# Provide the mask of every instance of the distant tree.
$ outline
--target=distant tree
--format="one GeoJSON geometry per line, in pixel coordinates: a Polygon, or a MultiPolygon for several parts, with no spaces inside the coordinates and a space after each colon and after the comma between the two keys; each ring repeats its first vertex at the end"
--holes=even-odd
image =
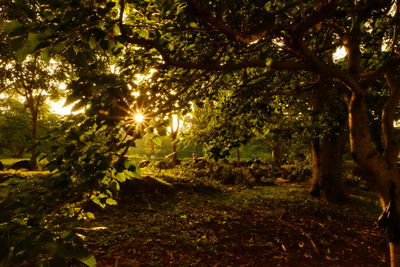
{"type": "MultiPolygon", "coordinates": [[[[58,71],[59,64],[51,64],[42,60],[40,56],[37,54],[25,58],[22,62],[17,58],[10,56],[6,56],[0,57],[2,67],[2,71],[0,76],[1,82],[3,86],[2,93],[17,98],[23,99],[27,111],[30,115],[31,121],[30,125],[31,135],[31,141],[35,142],[38,136],[38,122],[41,114],[46,112],[46,101],[49,99],[58,99],[65,94],[60,88],[59,83],[65,81],[66,75],[58,71]]],[[[32,142],[31,147],[31,168],[36,170],[37,164],[37,156],[36,147],[32,142]]]]}
{"type": "Polygon", "coordinates": [[[22,158],[27,150],[32,144],[32,138],[31,133],[29,129],[31,120],[29,115],[24,104],[15,100],[8,98],[0,99],[0,143],[1,151],[0,153],[4,156],[10,156],[15,157],[22,158]]]}
{"type": "MultiPolygon", "coordinates": [[[[31,116],[29,113],[26,103],[20,102],[12,98],[2,98],[0,101],[0,143],[1,149],[0,153],[4,156],[9,156],[23,158],[26,152],[30,152],[29,148],[35,145],[31,132],[31,116]]],[[[47,110],[47,105],[43,106],[37,123],[38,125],[38,129],[37,138],[43,138],[49,135],[58,125],[61,121],[60,116],[52,113],[47,110]]],[[[45,142],[41,142],[41,146],[44,147],[45,142]]]]}

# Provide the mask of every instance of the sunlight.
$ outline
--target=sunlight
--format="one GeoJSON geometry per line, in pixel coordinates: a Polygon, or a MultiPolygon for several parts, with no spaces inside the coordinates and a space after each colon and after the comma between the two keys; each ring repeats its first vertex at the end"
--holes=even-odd
{"type": "Polygon", "coordinates": [[[145,118],[144,114],[140,113],[142,112],[137,112],[134,116],[134,118],[135,122],[141,124],[139,123],[143,123],[145,118]]]}
{"type": "Polygon", "coordinates": [[[59,101],[49,101],[50,108],[51,112],[52,112],[59,115],[64,116],[69,115],[71,112],[71,106],[67,106],[65,107],[63,106],[64,102],[65,101],[61,100],[59,101]]]}
{"type": "Polygon", "coordinates": [[[56,114],[63,116],[65,116],[73,114],[83,113],[84,111],[84,109],[83,108],[77,111],[72,111],[72,109],[74,106],[75,102],[67,106],[65,106],[65,99],[63,99],[56,101],[48,100],[48,104],[50,107],[50,111],[56,114]]]}
{"type": "Polygon", "coordinates": [[[347,54],[346,55],[345,47],[343,46],[340,47],[339,46],[333,54],[333,60],[336,61],[337,61],[344,58],[347,54]]]}

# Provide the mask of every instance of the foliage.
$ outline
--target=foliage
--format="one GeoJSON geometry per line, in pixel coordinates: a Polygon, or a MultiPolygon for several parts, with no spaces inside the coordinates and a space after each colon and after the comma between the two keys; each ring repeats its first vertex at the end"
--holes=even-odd
{"type": "Polygon", "coordinates": [[[2,99],[1,107],[0,111],[1,115],[0,120],[0,132],[1,154],[4,155],[14,155],[23,156],[23,153],[28,146],[32,144],[32,140],[31,135],[29,129],[30,124],[30,120],[29,115],[25,112],[25,108],[23,104],[17,101],[13,101],[10,99],[2,99]]]}
{"type": "MultiPolygon", "coordinates": [[[[34,145],[37,140],[33,141],[31,133],[31,117],[27,111],[26,104],[10,98],[3,98],[0,102],[0,138],[1,148],[0,155],[5,156],[23,157],[24,153],[28,152],[28,148],[34,145]]],[[[60,118],[56,115],[42,109],[42,113],[39,118],[38,123],[38,138],[42,138],[50,133],[55,127],[60,118]]]]}
{"type": "Polygon", "coordinates": [[[50,179],[48,172],[38,176],[30,177],[22,173],[17,173],[13,176],[0,184],[0,193],[2,196],[0,203],[1,207],[0,220],[0,237],[1,242],[0,257],[1,266],[30,265],[34,264],[41,265],[45,264],[56,265],[76,264],[80,262],[90,266],[95,266],[95,259],[91,256],[83,246],[83,242],[76,234],[75,227],[80,224],[78,221],[72,221],[67,218],[56,217],[57,205],[63,205],[65,193],[60,190],[54,192],[49,184],[57,183],[50,179]]]}

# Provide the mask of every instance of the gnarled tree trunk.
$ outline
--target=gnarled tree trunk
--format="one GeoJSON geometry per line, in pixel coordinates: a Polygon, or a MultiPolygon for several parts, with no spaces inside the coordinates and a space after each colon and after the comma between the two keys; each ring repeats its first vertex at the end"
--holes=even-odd
{"type": "MultiPolygon", "coordinates": [[[[385,144],[385,150],[384,154],[379,153],[375,146],[370,133],[368,118],[368,111],[365,100],[365,95],[358,92],[353,92],[351,98],[348,102],[349,110],[349,119],[350,145],[353,157],[355,161],[363,170],[365,174],[365,178],[369,184],[378,194],[382,208],[384,209],[390,201],[390,188],[393,181],[396,185],[396,195],[399,196],[400,178],[396,165],[398,151],[398,145],[394,138],[390,133],[393,129],[393,120],[389,122],[394,110],[391,103],[397,108],[399,97],[395,91],[400,91],[398,87],[396,90],[392,90],[392,94],[384,108],[382,121],[385,144]]],[[[391,261],[391,266],[400,266],[400,245],[390,243],[391,261]]],[[[400,215],[400,197],[397,197],[397,211],[400,215]]]]}
{"type": "Polygon", "coordinates": [[[323,113],[331,119],[335,119],[339,123],[339,127],[327,129],[327,132],[323,132],[322,136],[314,138],[312,142],[312,182],[310,192],[311,196],[322,197],[331,202],[338,203],[342,203],[346,202],[347,198],[342,181],[342,157],[346,140],[345,123],[344,116],[340,113],[346,111],[338,109],[332,109],[332,106],[335,102],[336,93],[332,88],[328,87],[323,89],[314,90],[312,102],[313,119],[318,120],[323,113]]]}

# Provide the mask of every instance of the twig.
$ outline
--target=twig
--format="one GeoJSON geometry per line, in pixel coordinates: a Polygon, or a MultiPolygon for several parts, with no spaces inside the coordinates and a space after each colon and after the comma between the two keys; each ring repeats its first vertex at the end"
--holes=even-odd
{"type": "Polygon", "coordinates": [[[308,238],[316,253],[319,253],[319,250],[317,246],[311,237],[311,235],[303,230],[301,227],[293,225],[288,222],[285,221],[281,219],[278,219],[280,223],[281,223],[297,231],[298,231],[304,235],[308,238]]]}

